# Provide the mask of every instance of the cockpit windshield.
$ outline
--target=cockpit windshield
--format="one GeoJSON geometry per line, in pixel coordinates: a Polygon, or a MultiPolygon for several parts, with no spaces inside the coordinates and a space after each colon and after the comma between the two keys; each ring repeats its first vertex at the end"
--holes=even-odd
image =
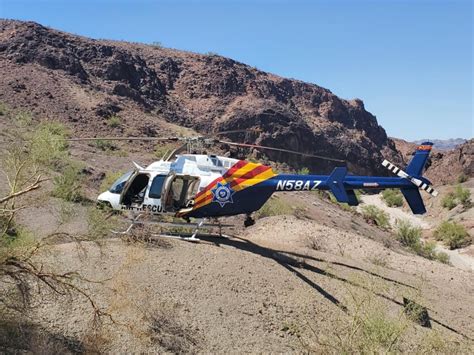
{"type": "Polygon", "coordinates": [[[109,192],[114,193],[120,194],[122,191],[124,187],[124,186],[130,177],[133,173],[133,170],[124,174],[119,178],[115,181],[109,189],[109,192]]]}

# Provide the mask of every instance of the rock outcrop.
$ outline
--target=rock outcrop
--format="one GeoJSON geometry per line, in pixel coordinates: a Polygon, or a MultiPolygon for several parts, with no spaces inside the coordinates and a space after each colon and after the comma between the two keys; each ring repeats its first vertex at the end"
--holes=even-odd
{"type": "MultiPolygon", "coordinates": [[[[129,130],[160,132],[159,123],[162,119],[206,133],[229,130],[244,129],[251,133],[228,134],[228,138],[240,142],[252,142],[347,160],[352,173],[387,174],[380,164],[384,157],[396,163],[402,163],[402,157],[391,140],[372,114],[366,111],[361,100],[343,100],[328,90],[317,85],[279,77],[217,55],[204,55],[140,44],[89,39],[50,29],[35,23],[6,20],[0,20],[0,100],[15,108],[29,110],[42,117],[52,117],[71,124],[77,133],[82,135],[111,130],[104,122],[109,115],[120,114],[129,130]]],[[[264,152],[271,159],[285,162],[295,167],[307,166],[313,171],[328,171],[334,166],[326,161],[304,158],[284,153],[264,152]]]]}

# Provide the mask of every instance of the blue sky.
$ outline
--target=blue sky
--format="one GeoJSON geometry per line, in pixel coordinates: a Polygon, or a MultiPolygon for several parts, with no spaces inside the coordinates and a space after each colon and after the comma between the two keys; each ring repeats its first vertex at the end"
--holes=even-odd
{"type": "Polygon", "coordinates": [[[473,137],[473,47],[473,6],[471,0],[363,0],[359,1],[339,0],[252,0],[153,1],[89,0],[0,0],[0,17],[36,21],[44,25],[86,36],[148,43],[161,42],[163,46],[204,53],[213,52],[227,56],[269,72],[318,84],[329,89],[342,98],[362,98],[367,110],[373,113],[389,135],[407,139],[434,138],[473,137]]]}

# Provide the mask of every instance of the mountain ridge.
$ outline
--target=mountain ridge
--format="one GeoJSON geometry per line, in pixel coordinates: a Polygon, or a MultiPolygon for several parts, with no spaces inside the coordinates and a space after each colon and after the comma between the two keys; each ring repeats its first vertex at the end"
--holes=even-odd
{"type": "MultiPolygon", "coordinates": [[[[366,111],[361,100],[344,100],[318,85],[281,77],[261,71],[228,58],[215,55],[205,55],[134,43],[90,39],[51,29],[32,22],[0,20],[0,72],[4,77],[0,99],[13,106],[26,108],[41,116],[53,116],[73,127],[79,136],[111,131],[103,121],[110,115],[121,115],[124,121],[122,133],[160,134],[160,119],[197,130],[202,133],[241,129],[251,132],[256,128],[260,132],[229,136],[235,141],[275,146],[310,153],[346,159],[352,173],[371,174],[387,174],[379,163],[386,157],[399,164],[402,159],[394,144],[372,114],[366,111]]],[[[334,166],[330,163],[274,152],[264,152],[270,159],[284,162],[296,168],[306,166],[312,171],[330,171],[334,166]]]]}

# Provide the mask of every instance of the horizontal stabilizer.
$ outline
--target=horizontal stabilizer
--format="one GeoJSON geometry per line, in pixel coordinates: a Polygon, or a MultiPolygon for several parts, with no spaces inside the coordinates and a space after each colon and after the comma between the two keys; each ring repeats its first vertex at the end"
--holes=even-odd
{"type": "Polygon", "coordinates": [[[438,192],[427,183],[418,178],[413,177],[393,164],[387,160],[383,160],[382,165],[395,174],[400,177],[407,179],[413,183],[413,184],[429,193],[430,194],[435,197],[438,195],[438,192]]]}

